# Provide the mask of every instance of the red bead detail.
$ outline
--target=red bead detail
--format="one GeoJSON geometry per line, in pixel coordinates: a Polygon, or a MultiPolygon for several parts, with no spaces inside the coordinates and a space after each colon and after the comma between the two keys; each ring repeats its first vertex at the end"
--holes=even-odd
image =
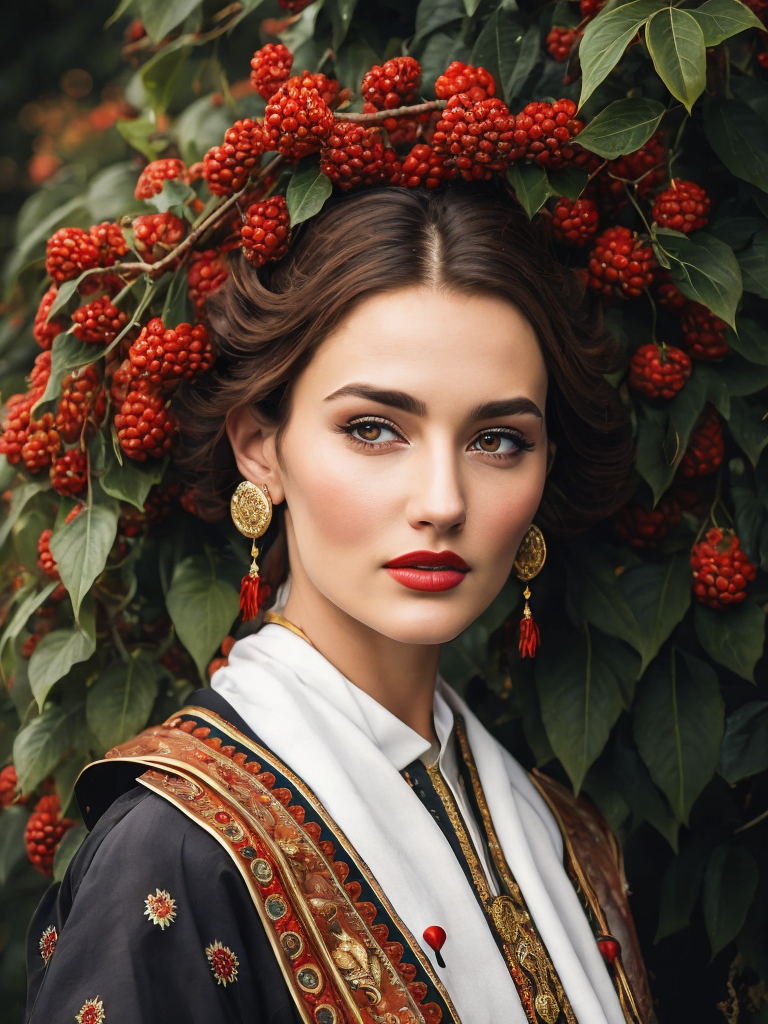
{"type": "Polygon", "coordinates": [[[608,964],[613,965],[615,962],[620,952],[620,943],[612,936],[606,936],[597,937],[597,944],[601,954],[608,964]]]}

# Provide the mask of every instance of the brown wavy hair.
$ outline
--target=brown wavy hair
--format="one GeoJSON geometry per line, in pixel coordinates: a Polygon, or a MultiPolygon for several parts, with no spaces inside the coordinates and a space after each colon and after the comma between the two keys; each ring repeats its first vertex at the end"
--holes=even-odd
{"type": "Polygon", "coordinates": [[[240,477],[225,431],[226,415],[234,409],[252,404],[278,424],[278,439],[291,413],[291,386],[321,343],[357,303],[374,294],[421,284],[465,293],[498,295],[512,302],[529,320],[538,336],[549,376],[546,418],[548,433],[558,448],[536,519],[543,528],[562,535],[578,533],[612,512],[624,500],[634,452],[629,417],[617,393],[605,378],[618,368],[618,345],[603,331],[601,318],[587,313],[581,284],[552,254],[547,243],[504,185],[451,185],[440,190],[372,189],[339,198],[297,231],[287,256],[256,271],[239,254],[232,259],[229,281],[209,302],[208,312],[220,356],[207,376],[180,391],[175,401],[182,432],[181,462],[195,486],[200,515],[211,520],[221,516],[240,477]]]}

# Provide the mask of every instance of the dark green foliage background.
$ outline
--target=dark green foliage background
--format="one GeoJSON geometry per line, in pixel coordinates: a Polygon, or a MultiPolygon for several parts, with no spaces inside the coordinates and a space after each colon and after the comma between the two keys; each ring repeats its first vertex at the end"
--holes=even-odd
{"type": "MultiPolygon", "coordinates": [[[[538,766],[592,797],[622,840],[636,917],[661,1022],[723,1022],[730,975],[739,1004],[738,1020],[768,1024],[768,664],[763,654],[768,570],[768,402],[768,76],[755,61],[761,40],[748,11],[727,0],[669,8],[660,0],[610,1],[581,42],[583,76],[548,57],[542,44],[552,24],[577,24],[578,4],[475,0],[320,0],[284,32],[283,41],[295,52],[295,69],[329,70],[354,90],[371,64],[407,51],[424,66],[423,96],[432,99],[434,79],[456,58],[488,67],[513,113],[532,100],[579,97],[585,82],[585,146],[607,158],[637,150],[660,122],[674,158],[673,174],[703,184],[714,201],[709,225],[691,238],[658,232],[655,251],[686,295],[698,298],[733,325],[730,354],[719,364],[697,363],[685,390],[662,408],[632,398],[620,378],[616,382],[633,411],[638,440],[637,497],[648,501],[668,491],[695,421],[708,401],[726,426],[726,457],[721,471],[706,481],[698,503],[655,551],[640,553],[620,544],[609,522],[573,542],[549,538],[548,566],[531,588],[543,646],[535,661],[520,662],[508,637],[521,611],[520,585],[512,581],[483,617],[444,652],[443,673],[526,766],[538,766]],[[745,550],[761,568],[746,603],[721,613],[693,602],[688,554],[712,509],[721,526],[733,519],[745,550]]],[[[52,772],[66,805],[79,768],[114,743],[171,713],[200,678],[235,621],[244,545],[228,524],[211,528],[177,507],[165,528],[137,534],[118,560],[107,561],[122,508],[138,508],[165,468],[117,463],[108,435],[99,434],[89,448],[94,479],[89,510],[65,527],[69,503],[50,491],[46,474],[35,478],[0,465],[0,490],[15,488],[2,539],[5,630],[0,640],[0,667],[13,686],[0,697],[0,764],[13,760],[29,792],[52,772]],[[30,661],[19,656],[47,582],[35,567],[40,531],[55,526],[52,548],[72,598],[30,661]],[[184,649],[172,674],[157,657],[180,643],[184,649]],[[18,566],[26,567],[20,591],[10,591],[18,566]]],[[[285,17],[275,0],[245,0],[239,10],[197,0],[124,0],[116,24],[102,31],[109,10],[75,3],[15,5],[6,39],[15,54],[0,73],[8,153],[22,163],[27,142],[14,125],[19,104],[55,87],[60,73],[75,65],[90,70],[98,84],[119,79],[142,116],[108,131],[30,196],[18,215],[16,240],[9,239],[9,209],[24,193],[23,181],[5,199],[0,243],[8,243],[5,319],[0,327],[0,383],[3,400],[19,389],[37,351],[30,328],[42,292],[45,239],[62,225],[82,225],[151,208],[132,199],[133,186],[145,159],[170,154],[197,161],[235,119],[264,112],[255,92],[234,100],[230,83],[246,78],[264,19],[285,17]],[[144,18],[152,43],[133,69],[119,62],[121,32],[134,15],[144,18]]],[[[25,862],[23,835],[28,809],[16,807],[0,812],[0,995],[8,1021],[21,1019],[24,927],[46,883],[25,862]]],[[[584,180],[515,164],[509,177],[532,215],[558,194],[576,194],[584,180]]],[[[653,336],[652,308],[644,298],[611,306],[606,319],[629,355],[653,336]]],[[[149,310],[189,319],[182,286],[174,299],[148,292],[149,310]]],[[[83,832],[79,827],[63,842],[54,871],[60,878],[83,832]]],[[[61,336],[54,345],[54,366],[77,358],[77,342],[61,336]]],[[[680,326],[662,310],[658,336],[675,344],[680,326]]],[[[616,220],[642,231],[640,216],[629,205],[616,220]]],[[[321,204],[327,187],[303,197],[321,204]]],[[[564,260],[584,260],[564,248],[564,260]]]]}

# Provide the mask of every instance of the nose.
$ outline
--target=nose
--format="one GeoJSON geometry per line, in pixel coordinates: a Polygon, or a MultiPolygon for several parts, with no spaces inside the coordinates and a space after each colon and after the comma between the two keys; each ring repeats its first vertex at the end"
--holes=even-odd
{"type": "Polygon", "coordinates": [[[465,489],[460,470],[460,460],[450,444],[446,443],[425,446],[421,458],[414,461],[408,504],[408,518],[410,525],[417,529],[432,527],[437,533],[445,533],[459,529],[465,524],[467,511],[465,489]]]}

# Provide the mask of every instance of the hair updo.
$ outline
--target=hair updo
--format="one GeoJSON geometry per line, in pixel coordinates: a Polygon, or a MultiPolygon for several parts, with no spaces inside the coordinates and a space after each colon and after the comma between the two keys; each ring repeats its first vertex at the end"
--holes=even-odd
{"type": "Polygon", "coordinates": [[[278,424],[277,441],[290,416],[292,385],[321,343],[357,303],[374,294],[420,285],[458,292],[496,294],[513,303],[529,320],[538,336],[549,377],[546,416],[548,434],[558,447],[536,520],[545,529],[563,535],[577,533],[610,514],[624,500],[633,454],[629,416],[617,392],[604,377],[617,369],[619,346],[603,331],[600,315],[591,317],[584,307],[583,287],[555,256],[504,185],[456,185],[433,191],[386,188],[368,190],[338,198],[296,232],[288,255],[255,271],[239,254],[232,259],[230,279],[207,305],[219,356],[213,369],[193,385],[185,385],[176,400],[182,435],[182,462],[196,489],[197,506],[205,519],[221,517],[240,478],[224,427],[228,412],[252,404],[278,424]]]}

